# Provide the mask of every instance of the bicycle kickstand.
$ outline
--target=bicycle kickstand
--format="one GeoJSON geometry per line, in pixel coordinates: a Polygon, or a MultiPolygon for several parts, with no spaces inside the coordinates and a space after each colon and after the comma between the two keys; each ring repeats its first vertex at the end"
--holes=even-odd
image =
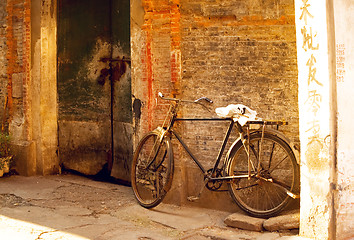
{"type": "Polygon", "coordinates": [[[208,178],[205,178],[204,182],[201,189],[200,189],[199,193],[195,196],[191,196],[187,197],[187,200],[191,202],[192,202],[196,201],[200,199],[201,194],[205,188],[205,187],[209,180],[208,178]]]}

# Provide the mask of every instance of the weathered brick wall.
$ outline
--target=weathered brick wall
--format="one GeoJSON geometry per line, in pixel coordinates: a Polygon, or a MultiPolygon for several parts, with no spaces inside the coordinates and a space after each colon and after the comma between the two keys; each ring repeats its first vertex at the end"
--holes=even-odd
{"type": "Polygon", "coordinates": [[[28,121],[26,118],[30,102],[28,90],[29,75],[30,43],[30,11],[29,0],[8,0],[0,4],[3,14],[2,16],[6,16],[4,24],[4,32],[2,29],[0,38],[4,37],[5,42],[4,50],[1,54],[0,60],[4,58],[4,64],[1,69],[1,84],[2,94],[5,94],[5,84],[7,87],[6,93],[8,96],[8,112],[10,116],[10,129],[13,140],[18,141],[27,139],[30,133],[24,128],[24,123],[28,121]]]}
{"type": "Polygon", "coordinates": [[[6,54],[7,50],[6,39],[6,29],[7,23],[6,16],[7,18],[6,5],[7,1],[5,0],[4,1],[0,1],[0,118],[2,122],[3,116],[3,111],[4,101],[7,94],[7,78],[6,71],[7,63],[6,54]]]}
{"type": "MultiPolygon", "coordinates": [[[[30,128],[30,119],[32,99],[32,93],[29,87],[30,82],[31,30],[30,32],[31,18],[31,0],[6,0],[0,2],[0,96],[1,112],[3,111],[5,97],[8,96],[7,112],[5,122],[6,126],[10,134],[12,143],[11,147],[11,151],[14,156],[14,161],[16,166],[16,170],[22,174],[36,171],[34,166],[25,159],[33,157],[29,151],[21,151],[21,149],[34,147],[28,141],[31,137],[32,132],[30,128]]],[[[4,121],[4,115],[1,113],[0,119],[4,121]]]]}
{"type": "MultiPolygon", "coordinates": [[[[133,93],[136,98],[142,101],[141,117],[136,120],[136,125],[140,125],[142,133],[152,129],[163,120],[160,109],[160,105],[157,107],[155,99],[158,91],[170,94],[175,89],[174,85],[171,81],[172,47],[173,41],[171,37],[171,11],[172,7],[168,0],[162,1],[148,0],[136,5],[142,4],[143,10],[142,22],[138,23],[133,20],[132,35],[132,75],[136,80],[133,84],[133,93]]],[[[135,117],[139,111],[135,108],[135,117]]]]}
{"type": "MultiPolygon", "coordinates": [[[[133,70],[136,82],[134,90],[143,102],[142,120],[147,123],[140,127],[144,130],[152,129],[162,118],[155,120],[161,113],[155,108],[162,104],[154,102],[158,91],[191,99],[204,95],[210,97],[215,101],[214,108],[232,103],[242,103],[249,106],[257,111],[261,117],[268,119],[285,119],[291,123],[286,132],[293,140],[298,141],[297,79],[295,29],[293,1],[265,1],[261,4],[256,1],[201,1],[197,2],[183,1],[164,1],[151,0],[143,2],[145,14],[139,37],[133,35],[133,47],[142,44],[138,49],[133,49],[133,57],[139,61],[133,70]],[[135,54],[140,54],[139,58],[135,54]]],[[[195,115],[197,110],[188,106],[183,113],[195,115]]],[[[205,115],[203,111],[199,114],[205,115]]]]}
{"type": "MultiPolygon", "coordinates": [[[[204,95],[210,97],[215,101],[214,108],[234,103],[242,103],[257,111],[259,116],[266,119],[284,119],[290,122],[290,126],[283,128],[286,134],[294,141],[298,141],[297,73],[296,56],[296,45],[293,0],[283,1],[228,1],[202,1],[197,3],[188,1],[181,2],[182,68],[182,86],[181,90],[183,97],[192,99],[204,95]]],[[[223,136],[218,136],[217,132],[223,132],[219,129],[212,133],[206,124],[192,140],[201,139],[203,143],[221,141],[223,136]]],[[[197,109],[188,107],[184,108],[184,115],[207,115],[202,108],[197,109]]],[[[189,124],[184,126],[186,132],[192,132],[196,125],[189,124]]],[[[201,152],[201,156],[208,156],[209,148],[201,152]]],[[[211,161],[214,155],[206,160],[211,161]]],[[[218,150],[213,148],[213,152],[218,150]]]]}
{"type": "MultiPolygon", "coordinates": [[[[297,67],[294,10],[293,0],[281,1],[256,1],[252,0],[244,1],[236,1],[225,0],[219,1],[181,2],[181,47],[182,65],[181,94],[184,98],[193,99],[202,96],[207,96],[214,100],[213,109],[233,103],[241,103],[257,111],[259,116],[266,119],[284,119],[289,121],[289,126],[280,128],[294,141],[298,143],[297,67]]],[[[227,125],[204,123],[189,123],[183,125],[183,130],[189,142],[196,150],[197,155],[206,166],[215,159],[222,141],[227,125]]],[[[183,116],[206,116],[211,115],[202,108],[186,106],[183,110],[183,116]]]]}
{"type": "MultiPolygon", "coordinates": [[[[136,115],[137,138],[163,121],[162,111],[166,109],[165,103],[155,98],[158,91],[187,99],[194,99],[203,95],[213,99],[214,103],[209,112],[202,108],[188,105],[182,109],[181,116],[215,116],[214,108],[234,103],[242,103],[257,111],[260,117],[268,119],[284,119],[290,122],[289,126],[282,128],[293,141],[298,142],[297,72],[294,8],[293,0],[275,1],[271,0],[263,1],[247,0],[195,1],[181,0],[167,1],[147,0],[142,2],[143,8],[141,22],[133,20],[132,33],[132,58],[133,94],[142,104],[141,115],[136,115]]],[[[179,130],[204,164],[208,166],[216,156],[226,128],[226,124],[194,123],[184,123],[179,125],[179,130]]],[[[176,161],[177,172],[174,190],[180,193],[180,201],[184,203],[185,195],[195,194],[201,182],[196,174],[196,168],[187,157],[176,161]],[[190,186],[184,191],[184,186],[190,186]]],[[[179,147],[174,150],[179,155],[184,151],[179,147]]],[[[208,205],[205,200],[202,205],[208,205]]],[[[176,194],[173,201],[178,199],[176,194]]],[[[135,113],[141,113],[135,109],[135,113]]]]}

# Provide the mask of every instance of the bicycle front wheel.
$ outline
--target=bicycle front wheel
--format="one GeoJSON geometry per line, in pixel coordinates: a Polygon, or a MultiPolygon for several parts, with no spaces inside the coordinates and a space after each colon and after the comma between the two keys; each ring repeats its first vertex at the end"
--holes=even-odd
{"type": "Polygon", "coordinates": [[[138,145],[133,158],[131,171],[131,183],[135,196],[139,203],[141,205],[146,208],[151,208],[157,206],[164,198],[171,186],[173,175],[173,156],[171,144],[169,139],[165,138],[161,140],[159,135],[153,131],[144,136],[138,145]]]}
{"type": "Polygon", "coordinates": [[[299,168],[294,155],[287,143],[280,138],[272,134],[265,132],[262,140],[262,132],[257,132],[250,135],[249,146],[244,146],[240,141],[231,151],[229,161],[226,169],[228,176],[233,176],[248,175],[250,172],[250,177],[236,178],[229,183],[229,191],[232,197],[240,208],[252,216],[259,217],[270,217],[276,215],[286,207],[291,199],[288,194],[290,192],[298,192],[299,184],[299,168]],[[249,148],[249,162],[247,153],[249,148]],[[258,164],[260,158],[261,164],[258,164]]]}

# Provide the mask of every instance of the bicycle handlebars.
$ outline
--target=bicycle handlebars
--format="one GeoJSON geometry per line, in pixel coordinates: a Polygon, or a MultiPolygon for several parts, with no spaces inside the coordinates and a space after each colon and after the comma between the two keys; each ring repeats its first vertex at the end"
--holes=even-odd
{"type": "Polygon", "coordinates": [[[159,91],[158,95],[161,99],[166,100],[174,101],[179,102],[185,102],[194,103],[198,103],[203,100],[207,101],[208,103],[212,103],[214,102],[210,99],[206,97],[202,97],[198,99],[193,101],[189,100],[185,100],[174,98],[164,97],[164,95],[160,92],[159,91]]]}

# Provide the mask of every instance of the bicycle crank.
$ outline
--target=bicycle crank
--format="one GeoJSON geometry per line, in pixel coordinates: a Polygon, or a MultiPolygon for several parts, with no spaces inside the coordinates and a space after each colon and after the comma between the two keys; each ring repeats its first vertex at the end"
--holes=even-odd
{"type": "MultiPolygon", "coordinates": [[[[217,191],[222,187],[223,181],[221,180],[211,180],[210,177],[213,170],[214,169],[210,169],[207,171],[208,175],[204,176],[205,180],[209,180],[208,181],[206,185],[207,188],[212,191],[217,191]]],[[[213,178],[217,178],[222,177],[222,173],[221,169],[217,169],[215,173],[215,177],[213,178]]]]}

